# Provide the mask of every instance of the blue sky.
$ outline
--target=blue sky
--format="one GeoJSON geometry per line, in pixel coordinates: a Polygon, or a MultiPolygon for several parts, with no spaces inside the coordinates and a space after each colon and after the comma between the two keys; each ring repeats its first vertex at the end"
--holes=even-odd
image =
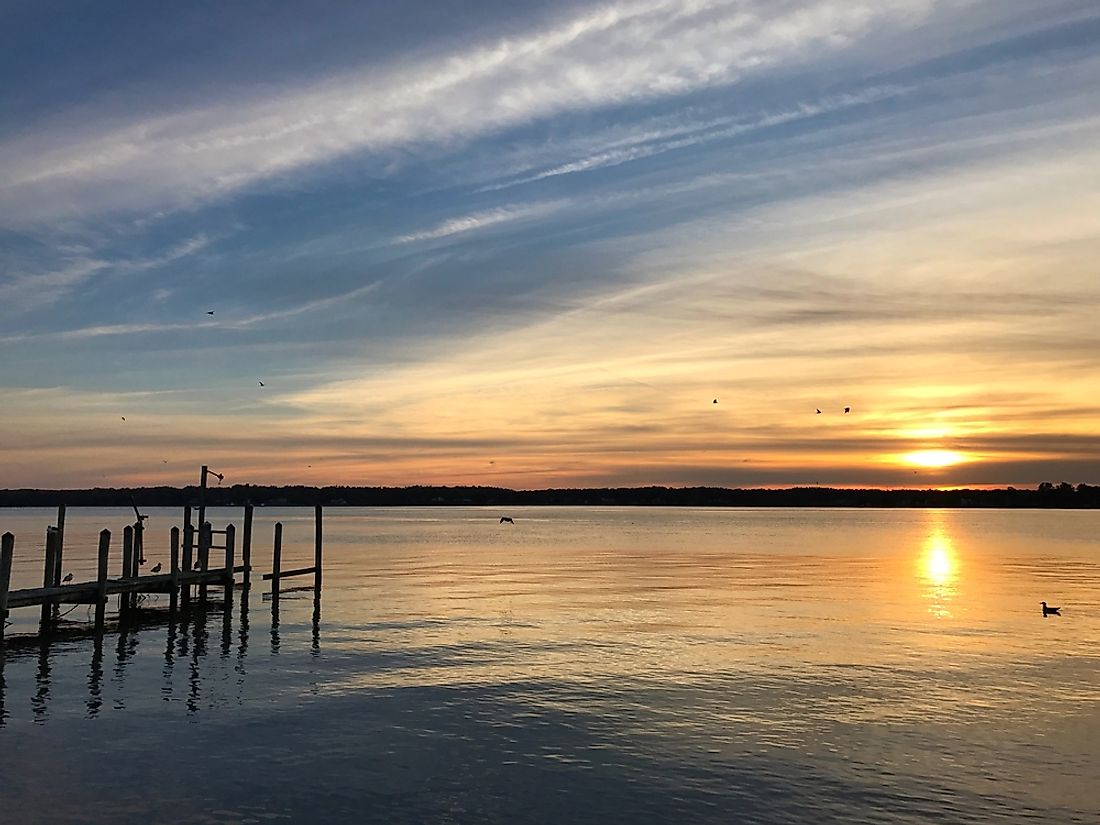
{"type": "Polygon", "coordinates": [[[600,484],[1033,484],[1040,480],[1096,481],[1100,464],[1100,343],[1096,328],[1100,221],[1100,10],[1091,2],[793,2],[654,1],[613,3],[193,3],[13,2],[0,42],[0,282],[0,385],[6,408],[0,471],[4,486],[184,483],[204,461],[243,481],[339,483],[478,483],[528,487],[600,484]]]}

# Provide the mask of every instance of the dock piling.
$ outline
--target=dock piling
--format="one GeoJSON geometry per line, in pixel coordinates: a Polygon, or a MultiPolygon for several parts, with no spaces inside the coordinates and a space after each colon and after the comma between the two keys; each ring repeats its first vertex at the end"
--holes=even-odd
{"type": "MultiPolygon", "coordinates": [[[[194,542],[193,527],[191,521],[191,508],[189,504],[184,511],[183,544],[183,559],[182,568],[184,572],[191,572],[193,568],[193,550],[194,542]]],[[[190,603],[191,588],[189,583],[183,583],[181,591],[181,604],[186,607],[190,603]]]]}
{"type": "Polygon", "coordinates": [[[323,538],[322,515],[322,505],[315,505],[315,556],[314,587],[317,592],[320,591],[322,583],[322,552],[323,538]]]}
{"type": "Polygon", "coordinates": [[[102,629],[104,623],[107,598],[108,566],[111,535],[109,530],[105,529],[100,532],[97,561],[97,588],[95,621],[97,629],[102,629]]]}
{"type": "MultiPolygon", "coordinates": [[[[46,532],[44,568],[43,573],[43,588],[49,588],[54,586],[54,579],[56,567],[57,545],[57,527],[48,527],[46,532]]],[[[54,611],[54,603],[52,599],[47,598],[42,601],[41,616],[41,621],[44,626],[48,625],[52,620],[54,611]]]]}
{"type": "Polygon", "coordinates": [[[0,539],[0,643],[4,637],[4,628],[7,616],[8,595],[10,586],[11,570],[13,561],[15,536],[10,532],[6,532],[0,539]]]}
{"type": "Polygon", "coordinates": [[[174,612],[178,608],[179,582],[180,571],[179,567],[180,559],[180,531],[179,527],[173,526],[170,532],[170,571],[171,579],[170,602],[170,610],[174,612]]]}
{"type": "MultiPolygon", "coordinates": [[[[200,522],[199,533],[199,564],[201,572],[206,573],[209,569],[209,553],[212,541],[212,525],[208,522],[200,522]]],[[[205,580],[202,580],[199,585],[199,600],[206,603],[207,597],[207,584],[205,580]]]]}
{"type": "Polygon", "coordinates": [[[242,540],[242,551],[243,579],[242,586],[246,589],[250,588],[251,570],[251,545],[253,513],[253,505],[250,503],[245,505],[244,518],[244,524],[242,540]]]}
{"type": "Polygon", "coordinates": [[[63,555],[66,509],[66,504],[59,504],[56,524],[57,532],[57,541],[54,576],[52,586],[60,586],[63,575],[63,555]]]}
{"type": "Polygon", "coordinates": [[[278,608],[281,568],[282,538],[282,526],[281,522],[276,522],[274,529],[273,560],[273,566],[271,576],[271,581],[272,589],[271,593],[272,607],[273,612],[277,612],[278,608]]]}
{"type": "Polygon", "coordinates": [[[234,585],[234,566],[235,562],[234,558],[235,550],[235,526],[232,524],[228,524],[225,529],[225,548],[224,571],[224,582],[227,593],[230,593],[234,585]]]}
{"type": "MultiPolygon", "coordinates": [[[[130,578],[134,555],[133,539],[134,537],[133,528],[130,524],[124,528],[123,535],[123,549],[121,573],[120,578],[125,579],[130,578]]],[[[128,612],[131,605],[131,599],[130,594],[124,592],[119,595],[119,609],[120,615],[128,612]]]]}

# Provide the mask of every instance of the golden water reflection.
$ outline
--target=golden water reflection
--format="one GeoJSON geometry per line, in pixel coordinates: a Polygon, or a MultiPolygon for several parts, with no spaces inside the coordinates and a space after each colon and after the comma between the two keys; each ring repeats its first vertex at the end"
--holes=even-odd
{"type": "Polygon", "coordinates": [[[919,563],[919,573],[923,586],[923,598],[928,602],[928,612],[935,616],[945,618],[951,617],[951,605],[957,595],[958,589],[959,567],[958,557],[951,539],[947,534],[942,524],[936,524],[926,541],[919,563]]]}

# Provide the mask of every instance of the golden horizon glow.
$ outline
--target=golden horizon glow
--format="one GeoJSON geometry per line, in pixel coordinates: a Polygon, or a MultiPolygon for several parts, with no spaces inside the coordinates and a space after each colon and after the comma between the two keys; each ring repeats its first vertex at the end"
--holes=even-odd
{"type": "Polygon", "coordinates": [[[971,461],[973,458],[953,450],[937,449],[931,449],[911,452],[902,456],[902,460],[908,465],[932,469],[944,468],[971,461]]]}

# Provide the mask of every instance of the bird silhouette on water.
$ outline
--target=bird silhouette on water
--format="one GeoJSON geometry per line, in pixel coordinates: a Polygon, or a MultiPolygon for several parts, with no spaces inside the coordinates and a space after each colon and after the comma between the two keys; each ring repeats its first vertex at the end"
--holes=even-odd
{"type": "Polygon", "coordinates": [[[1048,607],[1047,603],[1045,601],[1041,602],[1042,608],[1042,613],[1044,617],[1051,615],[1055,615],[1060,616],[1060,607],[1048,607]]]}
{"type": "Polygon", "coordinates": [[[506,523],[510,524],[514,524],[514,520],[511,517],[503,516],[500,519],[499,523],[502,524],[506,523]]]}
{"type": "Polygon", "coordinates": [[[71,572],[66,574],[62,580],[63,583],[67,583],[72,581],[75,575],[71,572]]]}
{"type": "Polygon", "coordinates": [[[159,561],[154,567],[152,567],[150,572],[154,574],[160,573],[162,569],[162,565],[159,561]]]}

